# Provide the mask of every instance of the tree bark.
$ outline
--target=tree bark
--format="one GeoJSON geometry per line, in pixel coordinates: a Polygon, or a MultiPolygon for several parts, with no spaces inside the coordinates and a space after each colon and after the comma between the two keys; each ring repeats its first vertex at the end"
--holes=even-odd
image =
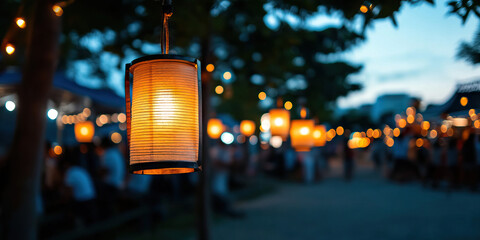
{"type": "Polygon", "coordinates": [[[39,195],[41,168],[43,162],[44,140],[46,120],[47,101],[49,96],[58,59],[60,28],[60,18],[56,16],[52,10],[52,2],[48,0],[36,0],[27,38],[26,59],[22,79],[18,92],[18,105],[17,118],[13,142],[8,156],[7,169],[8,173],[5,192],[3,198],[2,227],[3,225],[2,239],[37,239],[37,214],[36,202],[39,195]]]}

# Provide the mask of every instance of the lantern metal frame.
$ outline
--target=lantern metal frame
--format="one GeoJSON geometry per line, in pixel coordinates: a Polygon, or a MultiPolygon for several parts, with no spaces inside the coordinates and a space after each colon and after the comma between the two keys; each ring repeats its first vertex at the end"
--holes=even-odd
{"type": "Polygon", "coordinates": [[[129,63],[126,64],[125,73],[125,94],[127,129],[127,150],[129,162],[130,162],[130,146],[131,124],[131,110],[132,102],[131,104],[132,90],[133,78],[131,78],[130,68],[136,64],[143,62],[155,60],[178,60],[196,64],[197,71],[198,97],[198,113],[199,139],[197,159],[197,162],[177,161],[169,161],[153,162],[130,164],[128,169],[130,173],[136,174],[136,172],[144,170],[177,168],[188,168],[193,169],[193,172],[201,171],[202,141],[202,111],[201,68],[201,62],[196,58],[179,55],[169,54],[158,54],[154,55],[149,55],[138,58],[129,63]]]}

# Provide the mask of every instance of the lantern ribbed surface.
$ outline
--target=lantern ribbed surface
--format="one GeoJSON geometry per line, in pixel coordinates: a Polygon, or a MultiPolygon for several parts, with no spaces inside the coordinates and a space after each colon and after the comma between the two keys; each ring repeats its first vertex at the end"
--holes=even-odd
{"type": "Polygon", "coordinates": [[[282,108],[283,109],[272,109],[269,111],[270,119],[270,128],[272,136],[281,136],[283,140],[286,140],[288,136],[289,132],[290,124],[290,112],[282,108]]]}
{"type": "Polygon", "coordinates": [[[293,120],[291,124],[290,135],[292,147],[297,151],[309,151],[312,146],[313,148],[314,144],[313,132],[314,128],[314,120],[305,120],[301,119],[303,120],[293,120]]]}
{"type": "MultiPolygon", "coordinates": [[[[130,69],[133,76],[130,151],[130,164],[150,163],[171,161],[188,162],[196,162],[198,158],[199,138],[199,126],[198,73],[196,64],[186,61],[175,59],[155,59],[134,64],[130,69]]],[[[193,168],[180,168],[152,169],[135,171],[134,173],[151,174],[167,174],[193,172],[193,168]]]]}

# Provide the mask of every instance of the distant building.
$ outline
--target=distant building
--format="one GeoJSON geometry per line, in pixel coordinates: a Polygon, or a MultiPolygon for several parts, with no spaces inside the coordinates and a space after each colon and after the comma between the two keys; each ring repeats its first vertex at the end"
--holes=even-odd
{"type": "Polygon", "coordinates": [[[408,108],[416,99],[407,94],[398,93],[400,94],[389,94],[383,95],[378,97],[372,108],[371,115],[372,120],[377,123],[383,123],[386,119],[382,119],[389,116],[399,113],[404,112],[406,108],[408,108]]]}

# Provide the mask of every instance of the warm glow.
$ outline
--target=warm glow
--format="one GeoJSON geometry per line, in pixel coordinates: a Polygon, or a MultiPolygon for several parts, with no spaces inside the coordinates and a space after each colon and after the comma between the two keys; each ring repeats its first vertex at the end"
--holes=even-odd
{"type": "Polygon", "coordinates": [[[248,137],[252,135],[255,131],[255,125],[254,121],[248,120],[243,120],[240,124],[240,132],[244,135],[248,137]]]}
{"type": "Polygon", "coordinates": [[[472,116],[476,114],[475,109],[470,109],[469,112],[469,116],[472,116]]]}
{"type": "Polygon", "coordinates": [[[16,22],[15,20],[17,26],[20,28],[24,29],[26,27],[26,23],[24,19],[25,18],[18,17],[20,18],[16,18],[16,22]]]}
{"type": "Polygon", "coordinates": [[[423,139],[419,138],[416,140],[416,146],[418,147],[422,147],[424,143],[423,139]]]}
{"type": "Polygon", "coordinates": [[[55,146],[53,150],[56,155],[61,155],[63,151],[62,147],[57,145],[58,146],[55,146]]]}
{"type": "Polygon", "coordinates": [[[292,102],[288,101],[286,101],[284,105],[284,108],[287,110],[291,110],[293,106],[292,102]]]}
{"type": "Polygon", "coordinates": [[[318,125],[314,127],[313,134],[314,142],[314,146],[318,147],[319,146],[324,146],[326,143],[326,129],[324,125],[318,125]]]}
{"type": "Polygon", "coordinates": [[[117,144],[121,142],[122,141],[122,137],[120,133],[116,132],[115,132],[111,134],[111,141],[117,144]]]}
{"type": "Polygon", "coordinates": [[[95,132],[94,125],[93,123],[89,121],[84,121],[86,122],[80,122],[76,123],[74,127],[75,137],[78,142],[91,142],[93,138],[95,132]]]}
{"type": "Polygon", "coordinates": [[[306,108],[302,107],[300,113],[301,118],[304,119],[305,119],[307,115],[307,111],[306,108]]]}
{"type": "Polygon", "coordinates": [[[231,73],[227,71],[228,72],[224,72],[223,77],[225,80],[230,80],[232,78],[232,74],[231,73]]]}
{"type": "Polygon", "coordinates": [[[371,135],[375,138],[380,138],[382,134],[381,130],[380,129],[376,129],[373,131],[373,135],[371,135]]]}
{"type": "Polygon", "coordinates": [[[63,14],[63,9],[58,5],[54,5],[52,8],[52,9],[54,12],[56,16],[62,16],[63,14]]]}
{"type": "Polygon", "coordinates": [[[399,128],[395,128],[393,131],[393,135],[396,137],[398,137],[399,136],[401,132],[399,128]]]}
{"type": "Polygon", "coordinates": [[[441,125],[441,131],[442,133],[446,133],[448,129],[449,128],[445,125],[441,125]]]}
{"type": "Polygon", "coordinates": [[[366,136],[370,138],[373,137],[373,131],[374,133],[373,129],[368,129],[366,132],[366,136]]]}
{"type": "Polygon", "coordinates": [[[344,131],[344,128],[342,126],[338,126],[336,129],[336,134],[340,136],[343,135],[344,131]]]}
{"type": "Polygon", "coordinates": [[[8,55],[12,55],[15,51],[15,49],[14,45],[13,45],[9,43],[9,44],[6,45],[5,50],[8,55]]]}
{"type": "Polygon", "coordinates": [[[258,95],[258,98],[261,100],[265,100],[266,98],[266,93],[262,91],[262,93],[261,91],[258,95]]]}
{"type": "Polygon", "coordinates": [[[363,4],[360,8],[360,11],[363,13],[367,13],[368,11],[368,7],[364,5],[363,4]]]}
{"type": "Polygon", "coordinates": [[[269,113],[270,119],[270,128],[272,136],[280,136],[283,138],[282,139],[286,140],[289,133],[290,123],[290,112],[282,108],[278,108],[280,109],[271,109],[269,113]]]}
{"type": "Polygon", "coordinates": [[[453,128],[449,128],[447,131],[447,136],[451,137],[452,136],[454,135],[454,131],[453,128]]]}
{"type": "Polygon", "coordinates": [[[335,129],[330,129],[327,133],[327,137],[330,139],[332,139],[336,136],[336,132],[335,129]]]}
{"type": "Polygon", "coordinates": [[[213,72],[215,68],[213,64],[209,64],[206,66],[206,70],[209,72],[213,72]]]}
{"type": "Polygon", "coordinates": [[[389,136],[392,134],[392,131],[390,127],[388,126],[386,126],[383,131],[384,135],[389,136]]]}
{"type": "Polygon", "coordinates": [[[220,137],[224,130],[223,124],[221,120],[219,119],[213,119],[215,118],[208,120],[207,128],[207,132],[210,138],[215,139],[221,138],[220,137]]]}
{"type": "Polygon", "coordinates": [[[391,138],[387,138],[386,140],[386,144],[388,147],[392,147],[394,144],[394,140],[391,138]]]}
{"type": "Polygon", "coordinates": [[[217,87],[216,85],[215,92],[217,94],[222,94],[224,92],[224,88],[220,85],[218,85],[217,87]]]}
{"type": "Polygon", "coordinates": [[[117,118],[120,123],[125,123],[126,121],[126,115],[125,113],[122,113],[118,114],[117,118]]]}
{"type": "Polygon", "coordinates": [[[91,114],[91,110],[88,108],[84,108],[82,112],[84,116],[84,117],[88,118],[91,114]]]}
{"type": "MultiPolygon", "coordinates": [[[[176,59],[155,59],[135,63],[129,69],[133,76],[132,87],[131,125],[130,132],[130,165],[146,163],[178,162],[189,163],[195,163],[198,159],[199,137],[199,98],[198,73],[197,64],[189,61],[176,59]]],[[[169,174],[193,172],[194,168],[189,167],[181,168],[158,168],[134,171],[134,173],[147,174],[169,174]]],[[[120,113],[118,117],[122,121],[120,113]]]]}
{"type": "Polygon", "coordinates": [[[400,119],[398,122],[398,127],[403,128],[406,126],[407,122],[406,123],[405,119],[400,119]]]}
{"type": "Polygon", "coordinates": [[[103,125],[108,123],[108,117],[106,115],[102,114],[99,118],[100,123],[103,125]]]}
{"type": "Polygon", "coordinates": [[[460,102],[460,103],[462,106],[466,106],[468,103],[468,98],[466,97],[461,97],[460,102]]]}
{"type": "Polygon", "coordinates": [[[429,136],[431,139],[438,137],[437,136],[437,131],[435,130],[431,130],[429,136]]]}
{"type": "Polygon", "coordinates": [[[415,119],[414,115],[408,115],[407,117],[407,121],[410,125],[411,124],[415,121],[415,119]]]}
{"type": "Polygon", "coordinates": [[[282,146],[283,142],[282,138],[279,136],[274,136],[270,138],[269,142],[272,147],[276,148],[280,148],[282,146]]]}
{"type": "Polygon", "coordinates": [[[309,151],[311,147],[315,146],[314,145],[314,138],[312,134],[314,127],[314,121],[312,120],[307,120],[301,119],[303,120],[293,120],[291,125],[290,134],[290,135],[292,146],[297,151],[309,151]]]}
{"type": "Polygon", "coordinates": [[[452,120],[452,124],[457,127],[464,127],[468,126],[468,122],[469,123],[467,118],[453,118],[452,120]]]}
{"type": "Polygon", "coordinates": [[[308,135],[310,133],[310,129],[307,127],[303,127],[299,130],[301,136],[302,135],[308,135]]]}
{"type": "Polygon", "coordinates": [[[422,123],[422,127],[424,130],[428,130],[430,127],[430,123],[427,121],[423,121],[422,123]]]}
{"type": "Polygon", "coordinates": [[[415,115],[416,110],[415,109],[414,107],[409,107],[406,109],[406,113],[408,115],[406,116],[415,115]]]}
{"type": "Polygon", "coordinates": [[[474,127],[476,128],[480,128],[480,120],[476,120],[475,122],[474,120],[474,127]]]}

